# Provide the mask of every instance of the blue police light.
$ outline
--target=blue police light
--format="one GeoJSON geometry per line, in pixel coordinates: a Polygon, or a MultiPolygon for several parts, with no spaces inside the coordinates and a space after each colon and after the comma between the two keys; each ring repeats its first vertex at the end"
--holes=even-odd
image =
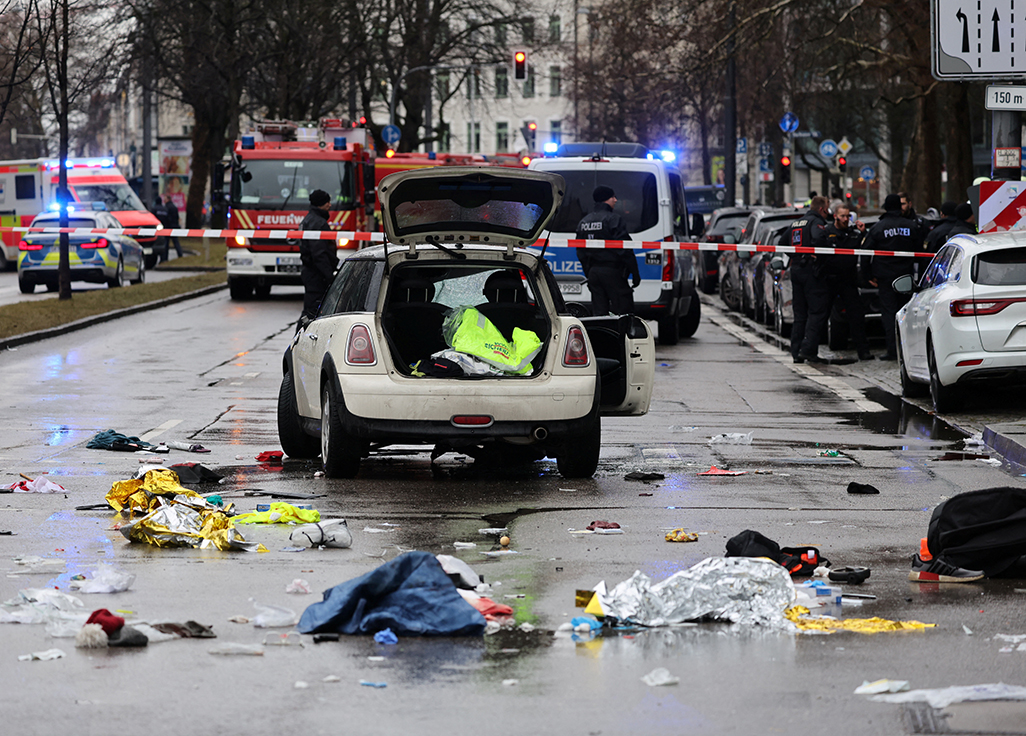
{"type": "Polygon", "coordinates": [[[435,160],[437,159],[437,155],[435,151],[432,151],[428,152],[428,159],[431,160],[435,160]]]}
{"type": "Polygon", "coordinates": [[[675,152],[671,150],[662,150],[659,155],[663,161],[667,163],[671,163],[675,162],[677,157],[675,152]]]}
{"type": "Polygon", "coordinates": [[[559,148],[559,144],[551,141],[544,144],[543,149],[544,153],[549,154],[555,154],[559,148]]]}
{"type": "Polygon", "coordinates": [[[246,136],[242,136],[242,149],[255,149],[255,138],[251,134],[246,136]]]}
{"type": "Polygon", "coordinates": [[[346,149],[347,143],[346,137],[334,137],[334,148],[337,150],[342,150],[346,149]]]}

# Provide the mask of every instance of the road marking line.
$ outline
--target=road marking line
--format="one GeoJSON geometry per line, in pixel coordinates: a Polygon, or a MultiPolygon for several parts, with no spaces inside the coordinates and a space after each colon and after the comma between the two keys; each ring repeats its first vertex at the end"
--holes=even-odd
{"type": "Polygon", "coordinates": [[[796,373],[817,383],[844,400],[853,402],[860,412],[883,412],[888,411],[886,407],[865,398],[861,391],[854,388],[841,378],[827,375],[808,364],[794,364],[790,353],[767,343],[754,333],[730,321],[711,315],[708,320],[729,334],[749,345],[759,352],[773,358],[796,373]]]}
{"type": "Polygon", "coordinates": [[[141,440],[148,441],[162,434],[168,430],[182,423],[183,420],[180,419],[176,420],[169,420],[139,437],[141,440]]]}

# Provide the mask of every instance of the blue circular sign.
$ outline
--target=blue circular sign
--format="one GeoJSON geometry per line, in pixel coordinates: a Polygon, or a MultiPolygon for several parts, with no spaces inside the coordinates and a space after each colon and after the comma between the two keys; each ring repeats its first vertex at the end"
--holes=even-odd
{"type": "Polygon", "coordinates": [[[862,179],[867,180],[871,180],[875,178],[876,173],[873,167],[869,166],[863,166],[860,170],[859,174],[862,179]]]}
{"type": "Polygon", "coordinates": [[[819,150],[820,157],[831,158],[837,154],[838,150],[837,144],[832,139],[826,139],[820,143],[819,150]]]}
{"type": "Polygon", "coordinates": [[[799,123],[799,118],[792,112],[786,112],[781,119],[779,125],[782,131],[786,133],[792,133],[798,129],[799,123]]]}
{"type": "Polygon", "coordinates": [[[399,142],[401,138],[401,131],[398,126],[390,124],[383,127],[382,130],[382,138],[386,144],[393,145],[399,142]]]}

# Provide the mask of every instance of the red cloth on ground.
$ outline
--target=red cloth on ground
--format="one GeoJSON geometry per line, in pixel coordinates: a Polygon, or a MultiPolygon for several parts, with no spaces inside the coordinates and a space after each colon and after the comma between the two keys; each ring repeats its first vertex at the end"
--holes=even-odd
{"type": "Polygon", "coordinates": [[[103,629],[105,633],[109,636],[121,629],[125,623],[125,619],[113,614],[106,609],[98,609],[91,614],[86,623],[92,623],[99,624],[103,629]]]}

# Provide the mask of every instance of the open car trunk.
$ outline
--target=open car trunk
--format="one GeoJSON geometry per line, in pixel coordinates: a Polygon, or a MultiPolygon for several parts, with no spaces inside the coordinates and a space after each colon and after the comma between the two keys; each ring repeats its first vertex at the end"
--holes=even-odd
{"type": "Polygon", "coordinates": [[[464,261],[445,259],[400,264],[393,269],[382,310],[382,326],[392,361],[399,372],[406,375],[460,378],[500,377],[522,378],[537,374],[544,364],[551,325],[547,312],[537,299],[537,287],[534,275],[520,264],[500,261],[464,261]]]}

